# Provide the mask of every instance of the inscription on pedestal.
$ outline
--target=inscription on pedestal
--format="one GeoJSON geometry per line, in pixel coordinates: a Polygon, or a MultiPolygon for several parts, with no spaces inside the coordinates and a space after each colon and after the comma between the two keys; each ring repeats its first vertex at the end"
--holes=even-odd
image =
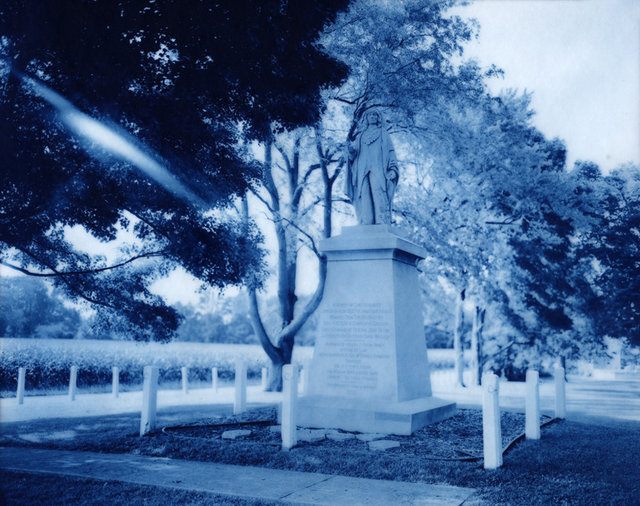
{"type": "Polygon", "coordinates": [[[353,397],[384,397],[389,389],[388,379],[391,372],[395,373],[393,346],[393,310],[381,303],[372,302],[344,303],[335,302],[328,305],[321,311],[320,322],[321,344],[316,350],[316,374],[321,374],[324,379],[323,392],[315,392],[321,394],[353,397]]]}

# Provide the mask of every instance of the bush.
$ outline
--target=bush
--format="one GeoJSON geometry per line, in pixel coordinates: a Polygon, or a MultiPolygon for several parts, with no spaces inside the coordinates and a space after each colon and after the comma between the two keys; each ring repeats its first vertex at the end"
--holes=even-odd
{"type": "MultiPolygon", "coordinates": [[[[211,377],[211,367],[217,367],[221,379],[233,379],[236,359],[240,357],[245,358],[249,377],[258,376],[269,360],[259,345],[239,345],[208,343],[142,343],[127,341],[39,339],[20,339],[2,338],[0,342],[0,391],[15,391],[17,383],[18,367],[27,368],[26,381],[26,390],[61,388],[68,386],[70,367],[75,364],[78,368],[77,383],[79,387],[110,384],[113,365],[120,367],[120,382],[124,385],[142,384],[143,366],[154,365],[160,367],[160,382],[180,381],[182,367],[188,367],[190,380],[210,381],[211,377]]],[[[297,346],[293,360],[299,362],[311,356],[312,349],[297,346]]]]}
{"type": "Polygon", "coordinates": [[[424,329],[427,348],[440,349],[453,348],[453,333],[438,327],[425,325],[424,329]]]}
{"type": "MultiPolygon", "coordinates": [[[[189,367],[189,381],[211,381],[211,367],[217,367],[219,376],[223,380],[231,380],[234,376],[236,358],[241,357],[247,362],[248,377],[259,377],[262,368],[270,363],[260,345],[173,342],[169,343],[143,343],[126,341],[1,338],[0,343],[0,391],[13,394],[16,390],[18,369],[24,366],[27,370],[25,386],[27,390],[67,388],[70,367],[75,364],[78,368],[77,387],[106,386],[111,383],[112,366],[120,367],[120,384],[125,385],[141,385],[144,365],[154,365],[160,368],[160,384],[181,381],[181,367],[189,367]]],[[[453,367],[453,349],[433,349],[428,352],[431,371],[453,367]]],[[[311,358],[313,351],[311,347],[295,346],[293,362],[301,363],[311,358]]]]}

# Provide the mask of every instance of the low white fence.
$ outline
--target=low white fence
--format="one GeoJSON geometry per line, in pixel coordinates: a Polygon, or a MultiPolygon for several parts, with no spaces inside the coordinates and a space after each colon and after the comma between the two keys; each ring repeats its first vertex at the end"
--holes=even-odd
{"type": "MultiPolygon", "coordinates": [[[[484,469],[496,469],[502,466],[502,458],[503,454],[500,421],[499,394],[499,381],[495,374],[489,373],[484,375],[482,379],[483,399],[483,431],[484,469]]],[[[532,440],[539,440],[541,436],[540,421],[539,373],[535,370],[528,370],[526,375],[525,418],[525,438],[532,440]]],[[[565,371],[562,367],[556,366],[554,372],[555,417],[562,419],[566,417],[565,371]]]]}

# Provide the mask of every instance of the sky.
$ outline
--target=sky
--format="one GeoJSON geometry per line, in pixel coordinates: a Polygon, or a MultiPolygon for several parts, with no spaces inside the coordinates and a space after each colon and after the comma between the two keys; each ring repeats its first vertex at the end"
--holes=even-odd
{"type": "Polygon", "coordinates": [[[465,53],[476,58],[483,65],[494,63],[505,71],[504,79],[493,79],[490,85],[494,93],[503,88],[532,91],[532,106],[536,113],[534,124],[548,137],[559,137],[566,141],[568,152],[568,167],[577,159],[595,161],[605,173],[630,160],[640,165],[640,0],[479,0],[469,6],[456,9],[461,14],[476,18],[481,26],[478,40],[469,45],[465,53]]]}

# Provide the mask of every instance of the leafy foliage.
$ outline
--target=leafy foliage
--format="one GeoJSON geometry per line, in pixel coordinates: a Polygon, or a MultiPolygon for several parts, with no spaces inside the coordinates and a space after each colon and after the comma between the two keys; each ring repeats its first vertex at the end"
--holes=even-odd
{"type": "Polygon", "coordinates": [[[0,278],[0,292],[2,296],[2,311],[0,315],[0,336],[54,338],[75,338],[81,324],[80,314],[75,310],[65,306],[58,296],[48,293],[48,286],[40,280],[23,277],[15,277],[13,278],[0,278]]]}
{"type": "MultiPolygon", "coordinates": [[[[501,73],[494,67],[485,69],[462,59],[464,43],[475,35],[474,24],[444,13],[454,3],[405,1],[392,4],[355,2],[323,40],[331,52],[351,66],[351,76],[335,97],[351,115],[348,122],[353,132],[361,115],[373,106],[382,109],[400,155],[403,168],[395,203],[396,223],[429,252],[423,267],[425,305],[439,307],[443,300],[434,300],[442,282],[454,293],[467,293],[479,314],[487,309],[483,365],[499,370],[524,368],[552,358],[603,353],[603,336],[612,334],[606,327],[616,328],[617,336],[633,334],[631,298],[626,304],[624,330],[610,324],[600,325],[601,310],[620,311],[625,299],[613,303],[613,296],[637,296],[637,286],[624,291],[609,285],[604,293],[604,278],[618,279],[617,272],[628,272],[636,266],[633,239],[628,246],[610,236],[605,241],[602,232],[616,230],[623,213],[619,195],[614,198],[617,216],[610,210],[602,212],[613,191],[598,190],[600,169],[586,162],[569,173],[565,165],[566,149],[561,139],[548,139],[532,125],[533,113],[529,95],[506,92],[494,97],[485,85],[485,77],[501,73]],[[626,260],[615,264],[605,257],[603,248],[626,260]],[[598,257],[587,244],[600,245],[598,257]],[[605,270],[599,274],[593,269],[594,261],[605,270]]],[[[448,312],[429,312],[427,324],[453,327],[453,314],[447,322],[436,321],[448,312]]],[[[624,209],[633,217],[633,197],[628,193],[624,209]]]]}
{"type": "Polygon", "coordinates": [[[573,170],[581,183],[576,185],[575,192],[582,195],[589,195],[592,203],[588,211],[593,223],[584,233],[576,249],[581,260],[580,271],[584,279],[582,287],[585,293],[585,311],[597,316],[593,318],[594,333],[619,338],[627,338],[632,344],[640,345],[640,328],[638,324],[640,284],[637,274],[640,268],[640,169],[632,165],[623,166],[606,176],[594,171],[586,174],[581,163],[573,170]]]}
{"type": "Polygon", "coordinates": [[[6,163],[0,183],[0,236],[4,263],[11,257],[23,271],[50,273],[58,286],[111,312],[125,315],[137,330],[134,334],[139,339],[166,339],[173,335],[181,317],[147,289],[152,279],[178,264],[209,285],[238,284],[250,276],[260,284],[261,255],[256,228],[220,216],[260,173],[260,165],[247,159],[238,148],[241,137],[262,137],[271,121],[290,127],[315,121],[319,112],[320,86],[337,83],[345,76],[345,68],[316,49],[311,42],[344,2],[284,3],[275,0],[264,2],[194,2],[187,8],[180,3],[129,0],[88,2],[47,0],[34,5],[11,1],[0,5],[0,152],[6,163]],[[21,73],[38,78],[86,112],[135,140],[160,164],[171,167],[179,180],[207,204],[200,210],[153,183],[149,178],[102,152],[89,156],[96,148],[66,134],[59,119],[21,77],[21,73]],[[100,240],[114,240],[120,227],[131,230],[144,246],[123,253],[119,263],[126,265],[111,272],[106,260],[76,251],[65,238],[65,226],[80,225],[100,240]]]}

